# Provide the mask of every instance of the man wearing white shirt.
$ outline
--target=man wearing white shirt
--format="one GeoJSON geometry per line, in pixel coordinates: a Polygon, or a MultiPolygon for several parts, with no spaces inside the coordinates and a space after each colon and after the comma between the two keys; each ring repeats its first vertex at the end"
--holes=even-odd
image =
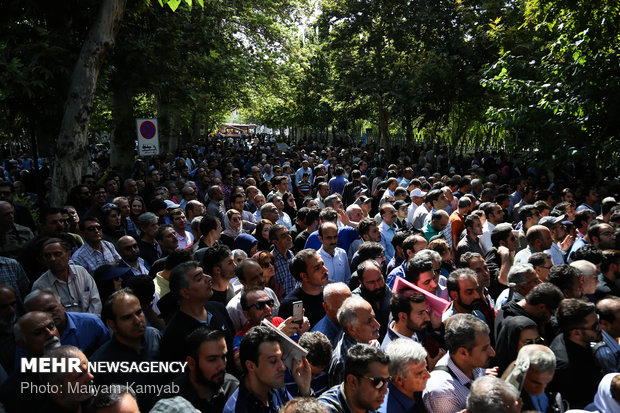
{"type": "Polygon", "coordinates": [[[410,192],[411,203],[408,208],[407,221],[411,227],[413,226],[414,216],[415,212],[419,206],[423,204],[426,193],[419,188],[417,188],[410,192]]]}
{"type": "Polygon", "coordinates": [[[328,269],[329,282],[341,282],[348,283],[351,275],[347,255],[344,249],[337,247],[338,239],[338,227],[333,222],[323,222],[319,227],[319,238],[323,245],[318,251],[324,262],[325,267],[328,269]]]}
{"type": "Polygon", "coordinates": [[[486,222],[483,224],[483,230],[482,234],[479,238],[480,243],[485,253],[489,251],[493,246],[491,239],[491,234],[496,225],[500,223],[504,222],[504,212],[502,208],[496,203],[481,204],[481,208],[485,214],[486,218],[486,222]]]}

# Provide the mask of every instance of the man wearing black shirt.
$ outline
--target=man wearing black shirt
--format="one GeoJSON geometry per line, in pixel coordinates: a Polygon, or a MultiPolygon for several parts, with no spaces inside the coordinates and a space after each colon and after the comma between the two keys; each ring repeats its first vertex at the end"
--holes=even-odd
{"type": "Polygon", "coordinates": [[[293,303],[297,301],[302,301],[305,312],[305,316],[308,317],[311,326],[313,326],[324,317],[325,311],[322,305],[323,299],[323,286],[328,283],[328,270],[324,265],[323,260],[315,250],[311,249],[304,249],[295,255],[291,263],[291,273],[296,280],[301,282],[301,286],[296,287],[292,292],[287,295],[281,303],[278,315],[285,319],[293,315],[293,303]]]}
{"type": "Polygon", "coordinates": [[[206,249],[205,253],[202,259],[202,267],[204,271],[212,277],[212,286],[213,294],[209,301],[215,302],[219,302],[226,305],[235,293],[230,281],[235,275],[236,263],[233,258],[230,250],[226,245],[220,244],[206,249]]]}

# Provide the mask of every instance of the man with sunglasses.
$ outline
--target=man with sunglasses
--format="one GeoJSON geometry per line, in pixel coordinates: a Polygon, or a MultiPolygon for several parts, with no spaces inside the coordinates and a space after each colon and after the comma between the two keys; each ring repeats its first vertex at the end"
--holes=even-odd
{"type": "Polygon", "coordinates": [[[130,267],[134,275],[148,274],[150,266],[140,256],[140,249],[138,243],[134,237],[127,235],[120,237],[117,243],[117,250],[122,259],[117,266],[122,267],[130,267]]]}
{"type": "Polygon", "coordinates": [[[325,405],[331,413],[370,412],[376,412],[384,402],[385,397],[388,392],[388,385],[391,381],[388,368],[390,358],[381,350],[367,344],[356,344],[350,348],[344,356],[344,378],[343,382],[334,386],[321,395],[318,400],[325,405]]]}
{"type": "Polygon", "coordinates": [[[90,216],[83,219],[79,223],[80,231],[85,243],[72,254],[71,258],[74,263],[83,267],[92,275],[99,266],[106,264],[118,263],[121,258],[112,243],[102,239],[102,227],[98,218],[90,216]]]}
{"type": "Polygon", "coordinates": [[[560,303],[557,312],[557,319],[561,332],[553,341],[550,346],[556,357],[557,364],[554,378],[550,385],[550,390],[561,392],[563,396],[569,403],[571,408],[582,409],[592,401],[597,391],[598,385],[603,375],[597,363],[590,344],[598,342],[602,339],[601,328],[594,304],[574,298],[567,298],[560,303]]]}
{"type": "MultiPolygon", "coordinates": [[[[61,240],[57,238],[51,238],[43,244],[42,259],[49,270],[40,276],[33,284],[33,290],[36,289],[55,292],[59,298],[66,311],[87,312],[100,315],[102,306],[97,287],[93,278],[83,266],[69,264],[70,254],[67,245],[61,240]]],[[[100,227],[98,233],[101,236],[100,227]]]]}

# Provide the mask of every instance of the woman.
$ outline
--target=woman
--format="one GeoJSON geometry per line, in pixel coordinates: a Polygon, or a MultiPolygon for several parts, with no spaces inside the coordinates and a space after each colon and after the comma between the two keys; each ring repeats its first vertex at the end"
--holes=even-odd
{"type": "Polygon", "coordinates": [[[101,302],[105,302],[112,293],[121,289],[127,279],[133,276],[131,269],[127,267],[119,267],[114,265],[106,264],[96,269],[93,274],[93,277],[97,286],[101,302]]]}
{"type": "Polygon", "coordinates": [[[289,192],[285,192],[283,195],[282,199],[284,203],[284,205],[283,212],[284,212],[289,215],[290,219],[293,224],[297,221],[296,220],[297,209],[294,196],[289,192]]]}
{"type": "Polygon", "coordinates": [[[258,222],[256,227],[252,235],[257,239],[258,243],[257,251],[269,251],[271,248],[271,244],[269,240],[269,231],[273,224],[270,220],[263,219],[258,222]]]}
{"type": "Polygon", "coordinates": [[[101,206],[103,239],[112,243],[116,246],[116,244],[119,238],[125,235],[124,231],[121,225],[121,216],[120,209],[117,205],[110,203],[101,206]]]}
{"type": "Polygon", "coordinates": [[[539,334],[537,324],[532,320],[523,316],[507,317],[502,324],[502,330],[497,340],[496,347],[496,356],[495,360],[498,367],[498,376],[501,376],[509,365],[516,359],[519,351],[524,345],[533,344],[541,344],[542,340],[539,334]]]}
{"type": "Polygon", "coordinates": [[[138,223],[138,217],[142,214],[146,212],[146,210],[143,198],[139,196],[135,196],[130,199],[130,218],[137,227],[138,223]]]}
{"type": "Polygon", "coordinates": [[[280,301],[284,298],[286,292],[284,288],[275,278],[275,256],[269,252],[265,251],[261,251],[255,255],[258,262],[263,270],[263,274],[265,281],[265,285],[270,288],[275,292],[277,296],[280,301]]]}
{"type": "Polygon", "coordinates": [[[226,214],[227,219],[225,223],[225,228],[221,236],[220,241],[229,247],[231,250],[234,249],[234,241],[237,236],[243,232],[242,219],[241,214],[238,210],[234,209],[229,209],[226,214]]]}
{"type": "Polygon", "coordinates": [[[258,242],[256,238],[250,234],[242,233],[237,236],[234,241],[233,245],[235,250],[239,249],[245,252],[246,256],[252,257],[257,251],[258,246],[258,242]]]}
{"type": "Polygon", "coordinates": [[[451,258],[451,251],[449,245],[446,241],[441,239],[437,239],[428,244],[428,249],[438,252],[440,254],[442,262],[441,263],[441,275],[447,278],[450,273],[456,269],[454,263],[451,258]]]}

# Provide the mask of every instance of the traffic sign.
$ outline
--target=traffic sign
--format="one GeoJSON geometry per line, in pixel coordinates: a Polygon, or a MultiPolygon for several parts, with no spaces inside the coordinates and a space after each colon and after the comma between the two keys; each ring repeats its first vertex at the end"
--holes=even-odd
{"type": "Polygon", "coordinates": [[[147,156],[158,155],[159,153],[158,126],[157,119],[136,119],[138,144],[138,154],[141,156],[147,156]]]}

